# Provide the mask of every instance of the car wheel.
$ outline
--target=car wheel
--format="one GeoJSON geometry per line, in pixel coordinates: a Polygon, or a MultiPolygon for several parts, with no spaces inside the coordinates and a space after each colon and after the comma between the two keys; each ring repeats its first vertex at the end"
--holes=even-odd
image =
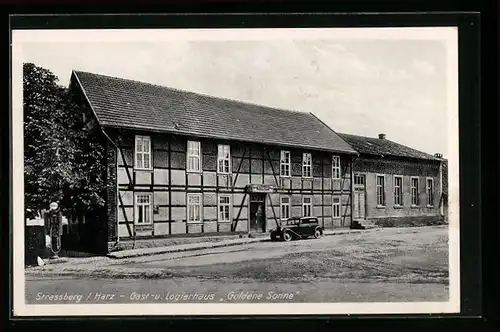
{"type": "Polygon", "coordinates": [[[289,232],[285,232],[283,235],[283,240],[286,242],[288,242],[292,240],[292,234],[289,232]]]}
{"type": "Polygon", "coordinates": [[[275,232],[271,232],[270,237],[271,237],[271,241],[276,241],[277,239],[276,233],[275,232]]]}
{"type": "Polygon", "coordinates": [[[322,236],[321,231],[318,229],[317,229],[314,234],[314,238],[318,239],[319,238],[322,236]]]}

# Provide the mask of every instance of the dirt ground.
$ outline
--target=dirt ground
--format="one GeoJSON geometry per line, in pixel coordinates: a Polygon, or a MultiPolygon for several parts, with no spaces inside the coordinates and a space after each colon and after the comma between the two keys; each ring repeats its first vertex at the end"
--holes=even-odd
{"type": "Polygon", "coordinates": [[[354,234],[326,236],[318,240],[303,240],[288,242],[262,242],[238,246],[135,258],[126,260],[113,260],[108,258],[72,259],[65,263],[26,270],[26,292],[28,303],[54,303],[39,295],[61,293],[82,294],[85,301],[103,301],[94,294],[100,293],[115,294],[112,299],[106,300],[116,302],[168,300],[177,299],[176,294],[213,294],[214,299],[201,297],[197,299],[189,298],[187,302],[203,302],[220,301],[246,302],[263,301],[256,296],[248,301],[239,299],[234,294],[261,294],[266,301],[306,302],[411,301],[446,301],[448,297],[448,228],[441,226],[398,229],[394,228],[380,229],[354,234]],[[136,299],[134,294],[150,295],[136,299]]]}

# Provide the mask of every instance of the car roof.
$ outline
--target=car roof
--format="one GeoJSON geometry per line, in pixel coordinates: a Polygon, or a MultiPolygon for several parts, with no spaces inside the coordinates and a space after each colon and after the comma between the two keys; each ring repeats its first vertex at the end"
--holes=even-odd
{"type": "Polygon", "coordinates": [[[315,217],[291,217],[286,220],[308,220],[312,219],[316,220],[319,218],[315,217]]]}

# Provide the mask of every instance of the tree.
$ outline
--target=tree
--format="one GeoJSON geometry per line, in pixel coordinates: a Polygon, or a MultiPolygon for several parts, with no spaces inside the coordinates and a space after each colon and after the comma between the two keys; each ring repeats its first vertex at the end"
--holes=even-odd
{"type": "Polygon", "coordinates": [[[58,85],[58,78],[50,71],[27,62],[23,67],[24,150],[25,190],[25,208],[38,211],[46,208],[51,201],[58,201],[63,210],[70,211],[92,209],[97,209],[104,206],[104,148],[98,137],[94,131],[85,130],[86,126],[81,120],[80,107],[74,102],[73,97],[67,89],[58,85]]]}

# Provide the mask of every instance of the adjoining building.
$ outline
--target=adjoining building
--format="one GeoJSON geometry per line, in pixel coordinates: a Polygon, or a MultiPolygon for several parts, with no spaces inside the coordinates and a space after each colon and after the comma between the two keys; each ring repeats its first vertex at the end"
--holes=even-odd
{"type": "Polygon", "coordinates": [[[384,226],[422,225],[436,224],[447,220],[447,166],[447,162],[440,153],[431,155],[388,140],[384,134],[380,134],[378,138],[368,137],[339,133],[341,137],[360,153],[359,157],[355,159],[353,166],[353,189],[354,193],[353,206],[353,219],[363,225],[372,223],[384,226]]]}
{"type": "Polygon", "coordinates": [[[106,216],[96,227],[105,234],[109,247],[118,240],[179,236],[268,232],[280,220],[295,216],[316,216],[325,229],[351,226],[353,187],[352,161],[358,154],[344,139],[311,113],[289,111],[194,93],[146,83],[78,71],[72,71],[70,89],[81,104],[82,118],[90,123],[95,123],[104,137],[102,141],[106,146],[107,181],[106,216]]]}

